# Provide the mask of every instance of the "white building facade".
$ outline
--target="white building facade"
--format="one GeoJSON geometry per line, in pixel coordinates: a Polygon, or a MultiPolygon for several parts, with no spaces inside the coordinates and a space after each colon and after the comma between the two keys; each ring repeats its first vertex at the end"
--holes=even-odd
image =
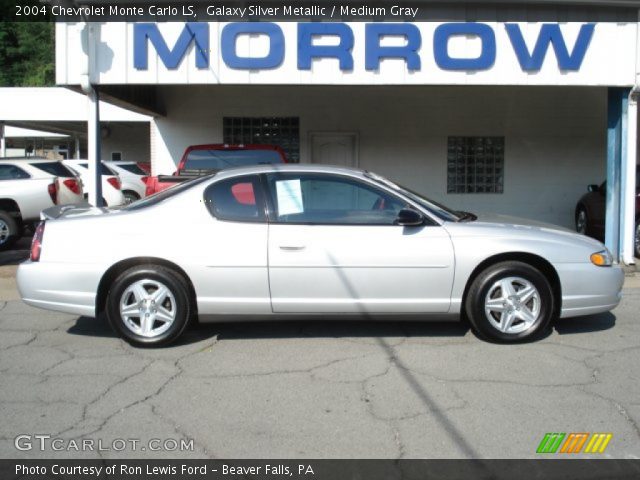
{"type": "Polygon", "coordinates": [[[59,23],[56,31],[57,81],[61,86],[91,84],[107,95],[151,115],[151,160],[154,173],[171,174],[187,145],[208,143],[267,143],[281,145],[292,162],[341,164],[376,171],[453,208],[479,213],[492,212],[522,216],[573,228],[576,203],[588,185],[608,181],[607,204],[607,245],[620,257],[631,248],[625,236],[633,229],[636,217],[632,207],[636,158],[636,110],[633,89],[637,82],[638,34],[637,12],[627,9],[603,13],[574,7],[560,14],[546,13],[540,21],[526,21],[498,8],[478,19],[460,19],[458,14],[439,22],[226,22],[108,23],[92,26],[96,41],[89,67],[76,59],[88,57],[82,39],[88,25],[80,23],[59,23]]]}

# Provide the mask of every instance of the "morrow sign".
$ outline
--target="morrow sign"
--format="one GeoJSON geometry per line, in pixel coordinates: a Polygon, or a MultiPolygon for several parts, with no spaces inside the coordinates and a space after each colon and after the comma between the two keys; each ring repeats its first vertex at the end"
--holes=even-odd
{"type": "MultiPolygon", "coordinates": [[[[125,23],[101,23],[100,42],[97,51],[96,82],[103,84],[366,84],[597,85],[632,85],[635,79],[636,23],[600,23],[404,22],[347,23],[327,22],[261,22],[125,23]]],[[[84,54],[82,24],[58,23],[56,27],[57,65],[57,81],[61,84],[79,83],[83,63],[76,60],[84,54]]]]}

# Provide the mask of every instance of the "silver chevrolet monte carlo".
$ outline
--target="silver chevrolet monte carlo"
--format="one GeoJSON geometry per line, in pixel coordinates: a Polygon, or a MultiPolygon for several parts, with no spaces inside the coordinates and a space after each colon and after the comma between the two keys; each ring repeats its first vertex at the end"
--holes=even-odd
{"type": "Polygon", "coordinates": [[[141,346],[168,344],[179,337],[191,319],[228,321],[314,318],[415,320],[467,318],[478,335],[496,342],[513,342],[531,338],[548,328],[552,320],[613,310],[621,299],[623,272],[600,242],[557,227],[508,217],[479,218],[469,213],[454,211],[370,172],[318,165],[265,165],[226,170],[182,184],[115,211],[90,207],[55,207],[45,211],[32,244],[31,259],[21,264],[16,278],[24,302],[37,307],[92,317],[104,312],[115,331],[130,343],[141,346]]]}

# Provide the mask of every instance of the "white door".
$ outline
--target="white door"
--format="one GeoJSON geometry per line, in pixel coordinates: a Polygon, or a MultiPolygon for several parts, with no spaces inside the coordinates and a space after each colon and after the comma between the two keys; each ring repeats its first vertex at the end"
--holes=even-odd
{"type": "Polygon", "coordinates": [[[357,167],[357,135],[346,133],[311,133],[311,162],[319,164],[335,165],[347,167],[357,167]]]}
{"type": "Polygon", "coordinates": [[[204,202],[210,214],[202,216],[201,224],[193,227],[199,233],[198,237],[186,231],[181,254],[182,261],[189,266],[194,284],[198,286],[198,310],[201,315],[234,313],[269,314],[271,310],[268,280],[267,241],[268,230],[264,208],[261,183],[258,176],[249,175],[223,179],[214,183],[205,190],[204,202]]]}
{"type": "Polygon", "coordinates": [[[308,173],[269,174],[267,183],[275,212],[269,227],[269,279],[273,312],[308,313],[330,312],[339,313],[405,313],[448,312],[454,265],[453,249],[449,236],[443,228],[437,225],[406,227],[393,225],[399,210],[406,206],[402,200],[374,186],[351,177],[308,173]]]}

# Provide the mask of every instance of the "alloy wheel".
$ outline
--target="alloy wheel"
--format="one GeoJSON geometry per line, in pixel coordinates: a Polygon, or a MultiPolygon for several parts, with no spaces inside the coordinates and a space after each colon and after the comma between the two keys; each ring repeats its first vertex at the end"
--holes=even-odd
{"type": "Polygon", "coordinates": [[[131,284],[121,295],[119,308],[121,317],[125,326],[134,333],[149,338],[159,336],[168,330],[176,319],[177,305],[174,295],[167,286],[158,281],[150,279],[142,279],[131,284]]]}
{"type": "Polygon", "coordinates": [[[529,281],[520,277],[508,277],[496,281],[489,289],[485,299],[485,315],[491,325],[500,332],[510,334],[517,334],[530,328],[540,317],[541,309],[541,297],[535,286],[529,281]]]}
{"type": "Polygon", "coordinates": [[[4,244],[9,238],[10,236],[10,231],[9,227],[6,222],[4,222],[1,218],[0,220],[0,245],[4,244]]]}
{"type": "Polygon", "coordinates": [[[578,233],[582,234],[586,234],[587,216],[585,211],[581,209],[578,213],[576,220],[576,229],[578,233]]]}

